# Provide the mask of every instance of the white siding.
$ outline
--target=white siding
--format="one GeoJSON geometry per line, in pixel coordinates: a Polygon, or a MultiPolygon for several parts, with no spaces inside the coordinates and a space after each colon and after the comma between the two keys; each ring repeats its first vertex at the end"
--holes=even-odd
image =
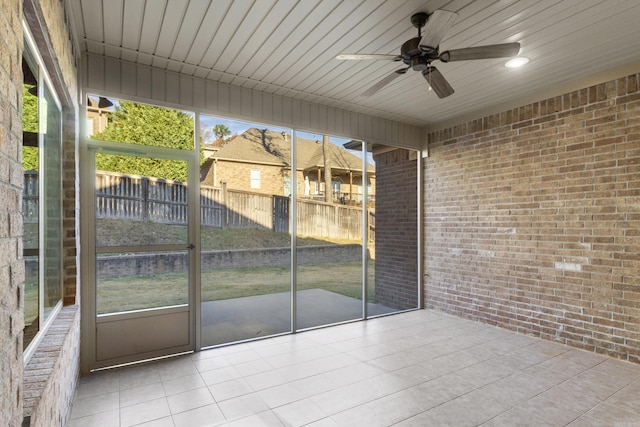
{"type": "Polygon", "coordinates": [[[84,57],[86,74],[82,79],[85,92],[143,102],[162,104],[171,107],[252,122],[288,127],[298,130],[323,133],[375,143],[418,149],[421,145],[421,128],[406,124],[365,114],[260,91],[253,89],[216,82],[161,69],[111,58],[105,58],[99,55],[88,54],[84,57]]]}

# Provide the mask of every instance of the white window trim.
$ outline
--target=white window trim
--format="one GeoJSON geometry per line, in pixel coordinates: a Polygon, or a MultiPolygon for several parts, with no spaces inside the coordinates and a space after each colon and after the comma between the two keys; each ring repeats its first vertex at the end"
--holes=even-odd
{"type": "MultiPolygon", "coordinates": [[[[38,268],[39,272],[38,285],[39,300],[38,305],[38,320],[40,323],[38,331],[34,338],[23,352],[23,361],[25,365],[27,364],[39,346],[51,325],[54,321],[62,307],[63,285],[62,276],[60,282],[61,298],[52,309],[47,319],[43,321],[44,315],[44,306],[42,302],[44,299],[44,288],[40,282],[44,272],[43,264],[44,254],[44,249],[41,244],[44,239],[44,230],[39,226],[39,243],[38,268]]],[[[36,61],[38,68],[38,78],[48,87],[50,94],[54,101],[62,116],[62,106],[36,44],[26,22],[23,19],[22,24],[25,43],[24,50],[28,49],[31,55],[36,61]]],[[[44,204],[39,202],[39,218],[44,218],[44,204]]],[[[39,179],[39,194],[42,194],[43,179],[39,179]]],[[[42,136],[39,135],[38,145],[40,146],[42,136]]],[[[42,156],[42,150],[39,150],[39,155],[42,156]]],[[[42,158],[39,163],[42,164],[42,158]]],[[[60,261],[62,264],[62,257],[60,261]]]]}
{"type": "Polygon", "coordinates": [[[250,172],[250,188],[253,189],[260,189],[261,187],[261,170],[259,169],[251,169],[250,172]]]}

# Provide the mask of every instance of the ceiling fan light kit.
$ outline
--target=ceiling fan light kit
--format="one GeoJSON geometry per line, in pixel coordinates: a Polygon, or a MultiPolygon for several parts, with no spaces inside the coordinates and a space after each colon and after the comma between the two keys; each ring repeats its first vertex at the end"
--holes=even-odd
{"type": "Polygon", "coordinates": [[[513,57],[519,54],[520,44],[516,42],[512,43],[496,44],[449,50],[440,52],[439,44],[459,14],[454,11],[437,10],[430,14],[422,12],[412,15],[411,19],[412,25],[418,29],[418,37],[408,40],[401,45],[400,55],[380,54],[340,54],[335,58],[343,60],[361,60],[365,59],[401,61],[407,66],[395,71],[372,86],[363,93],[364,96],[371,96],[386,86],[401,74],[405,74],[409,68],[422,73],[429,86],[439,98],[444,98],[453,94],[454,90],[441,72],[430,64],[434,61],[439,60],[444,63],[456,61],[461,61],[513,57]]]}
{"type": "Polygon", "coordinates": [[[525,57],[515,57],[505,63],[505,67],[510,68],[517,68],[521,67],[525,65],[529,62],[529,59],[525,57]]]}

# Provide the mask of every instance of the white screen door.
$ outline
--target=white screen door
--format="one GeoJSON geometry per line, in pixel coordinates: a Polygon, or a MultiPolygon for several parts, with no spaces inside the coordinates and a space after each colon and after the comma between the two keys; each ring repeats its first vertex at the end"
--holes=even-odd
{"type": "Polygon", "coordinates": [[[87,155],[92,173],[82,175],[93,179],[93,184],[85,186],[85,194],[93,202],[91,207],[84,205],[92,212],[88,222],[95,231],[89,241],[90,278],[95,281],[89,286],[91,306],[92,334],[89,350],[92,354],[90,370],[195,350],[193,298],[194,288],[191,272],[194,255],[192,220],[193,210],[188,182],[193,180],[193,159],[182,150],[146,146],[137,153],[130,145],[100,142],[89,146],[87,155]],[[165,179],[166,172],[185,171],[180,179],[165,179]],[[140,170],[140,174],[132,173],[132,169],[140,170]]]}

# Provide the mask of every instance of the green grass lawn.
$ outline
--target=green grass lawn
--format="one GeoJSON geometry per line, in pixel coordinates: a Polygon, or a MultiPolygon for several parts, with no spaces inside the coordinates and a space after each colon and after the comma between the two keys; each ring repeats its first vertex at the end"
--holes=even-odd
{"type": "MultiPolygon", "coordinates": [[[[98,314],[183,304],[187,303],[187,273],[168,273],[162,274],[99,279],[98,288],[98,314]]],[[[285,267],[260,267],[231,269],[205,270],[201,272],[202,302],[290,291],[290,269],[285,267]]],[[[361,300],[361,263],[341,263],[298,266],[297,286],[299,290],[312,289],[323,289],[361,300]]],[[[369,271],[368,302],[374,302],[374,262],[370,260],[369,271]]]]}
{"type": "MultiPolygon", "coordinates": [[[[186,225],[174,225],[149,222],[105,219],[98,219],[96,225],[96,242],[98,247],[119,246],[128,246],[188,243],[186,225]]],[[[203,226],[200,231],[202,250],[224,250],[286,247],[290,245],[291,236],[287,233],[281,232],[275,232],[265,229],[225,229],[203,226]]],[[[349,243],[359,243],[359,241],[345,240],[324,240],[306,237],[297,237],[298,245],[303,246],[349,243]]]]}
{"type": "MultiPolygon", "coordinates": [[[[187,273],[168,273],[160,274],[98,279],[98,313],[102,314],[187,303],[187,273]]],[[[290,291],[290,269],[286,267],[251,268],[205,270],[201,272],[202,301],[211,301],[290,291]]],[[[187,243],[187,227],[182,225],[171,225],[137,221],[98,219],[96,226],[98,246],[145,245],[187,243]]],[[[320,288],[361,300],[361,263],[342,263],[311,265],[298,267],[297,285],[299,290],[320,288]]],[[[222,229],[211,227],[201,227],[202,250],[223,250],[289,247],[291,235],[262,229],[222,229]]],[[[25,285],[25,317],[29,319],[37,318],[37,284],[25,285]]],[[[298,237],[297,242],[298,246],[307,246],[348,243],[360,243],[348,240],[324,240],[312,238],[298,237]]],[[[373,303],[374,293],[374,262],[370,260],[368,300],[373,303]]],[[[25,236],[29,242],[37,238],[37,224],[25,224],[25,236]]]]}

